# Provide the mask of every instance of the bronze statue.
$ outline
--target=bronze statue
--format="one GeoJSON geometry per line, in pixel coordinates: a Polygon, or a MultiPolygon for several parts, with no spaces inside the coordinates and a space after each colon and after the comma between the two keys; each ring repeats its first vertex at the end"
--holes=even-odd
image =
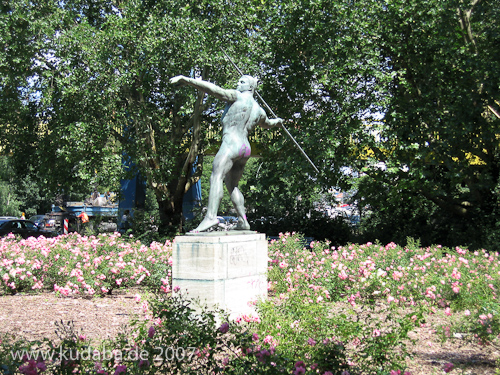
{"type": "Polygon", "coordinates": [[[264,111],[254,99],[254,94],[258,81],[253,77],[244,74],[239,80],[236,89],[224,89],[209,82],[182,76],[171,77],[170,83],[177,85],[188,85],[228,103],[222,116],[223,137],[221,146],[214,159],[212,173],[210,180],[210,189],[207,212],[205,217],[194,232],[200,232],[205,231],[218,224],[217,213],[223,194],[223,182],[225,182],[238,216],[238,223],[235,229],[244,230],[250,229],[245,210],[243,196],[238,188],[238,184],[242,176],[244,167],[250,156],[251,152],[250,144],[248,140],[248,133],[257,125],[266,128],[282,125],[283,121],[281,118],[269,119],[264,111]]]}

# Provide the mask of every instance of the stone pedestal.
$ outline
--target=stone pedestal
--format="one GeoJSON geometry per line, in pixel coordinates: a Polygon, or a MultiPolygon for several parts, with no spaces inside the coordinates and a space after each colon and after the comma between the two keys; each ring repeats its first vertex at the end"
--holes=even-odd
{"type": "Polygon", "coordinates": [[[199,298],[201,302],[211,307],[217,305],[226,310],[232,318],[242,314],[250,314],[255,313],[254,307],[248,302],[267,297],[267,283],[268,245],[265,235],[252,231],[229,231],[189,234],[175,237],[173,256],[172,283],[173,287],[179,286],[183,294],[187,288],[189,298],[199,298]]]}

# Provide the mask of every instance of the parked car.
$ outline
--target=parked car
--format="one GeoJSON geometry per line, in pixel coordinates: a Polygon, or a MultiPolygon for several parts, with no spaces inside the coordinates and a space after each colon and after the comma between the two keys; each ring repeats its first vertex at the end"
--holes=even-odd
{"type": "Polygon", "coordinates": [[[18,219],[18,217],[8,216],[0,216],[0,220],[5,220],[18,219]]]}
{"type": "Polygon", "coordinates": [[[37,226],[41,226],[40,225],[43,221],[45,217],[45,215],[35,215],[31,217],[30,216],[29,221],[30,221],[34,222],[37,226]]]}
{"type": "Polygon", "coordinates": [[[19,235],[24,238],[32,237],[37,237],[43,235],[47,237],[51,237],[51,233],[46,231],[39,227],[33,222],[29,220],[17,219],[6,219],[4,220],[0,220],[0,236],[4,236],[12,233],[15,235],[19,235]]]}

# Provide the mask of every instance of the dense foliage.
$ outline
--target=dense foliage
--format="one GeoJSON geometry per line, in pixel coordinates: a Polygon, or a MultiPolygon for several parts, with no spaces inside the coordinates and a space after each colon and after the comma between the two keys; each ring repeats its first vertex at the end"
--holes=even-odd
{"type": "Polygon", "coordinates": [[[50,192],[40,182],[39,176],[31,170],[21,176],[16,171],[10,158],[4,155],[0,155],[0,216],[9,216],[20,217],[23,211],[27,218],[40,212],[46,212],[50,211],[50,207],[54,202],[55,194],[50,192]]]}
{"type": "MultiPolygon", "coordinates": [[[[384,122],[379,129],[380,144],[372,149],[372,161],[385,161],[386,169],[367,166],[362,170],[367,174],[360,184],[360,195],[376,214],[376,223],[371,223],[375,231],[384,232],[384,241],[395,232],[383,230],[393,216],[405,217],[405,225],[415,226],[428,243],[441,241],[451,245],[468,244],[477,247],[497,248],[499,161],[498,137],[500,120],[499,85],[499,50],[495,47],[499,40],[498,16],[500,11],[499,5],[491,1],[452,1],[412,4],[396,1],[371,9],[377,14],[370,37],[376,38],[380,59],[391,78],[386,87],[387,92],[384,122]]],[[[414,233],[414,228],[399,232],[414,233]]]]}
{"type": "Polygon", "coordinates": [[[435,0],[412,4],[398,0],[381,2],[372,0],[350,2],[313,0],[303,1],[198,1],[187,3],[174,0],[146,1],[83,0],[59,2],[51,0],[32,2],[13,0],[2,6],[0,17],[0,122],[2,150],[10,151],[20,180],[28,173],[47,190],[78,194],[100,184],[115,186],[122,174],[121,157],[126,154],[145,178],[155,194],[163,228],[180,229],[183,194],[201,177],[204,156],[220,140],[217,129],[224,104],[185,88],[174,91],[167,79],[179,74],[203,78],[229,89],[237,77],[221,51],[224,47],[243,71],[261,78],[261,93],[322,172],[318,176],[282,131],[262,132],[257,135],[260,152],[257,169],[246,178],[246,200],[259,216],[285,217],[292,212],[301,219],[330,187],[357,188],[356,200],[365,216],[363,230],[367,239],[393,240],[390,236],[420,236],[425,243],[467,244],[475,248],[497,246],[499,154],[498,143],[500,116],[500,50],[500,5],[495,0],[435,0]],[[199,166],[195,175],[189,175],[194,164],[199,166]]]}

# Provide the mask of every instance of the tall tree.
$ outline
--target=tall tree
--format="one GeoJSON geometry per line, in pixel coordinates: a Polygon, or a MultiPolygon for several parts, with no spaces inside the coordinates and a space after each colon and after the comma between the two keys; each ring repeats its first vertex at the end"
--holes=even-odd
{"type": "MultiPolygon", "coordinates": [[[[53,186],[71,189],[85,176],[89,179],[95,169],[100,171],[105,160],[111,161],[113,153],[122,152],[129,156],[156,194],[164,225],[180,228],[183,195],[200,175],[190,176],[191,167],[197,161],[201,165],[202,159],[195,156],[202,154],[204,133],[218,121],[214,113],[223,109],[212,101],[187,90],[175,93],[168,83],[169,77],[179,74],[204,78],[226,86],[228,75],[220,68],[221,52],[216,49],[221,43],[245,38],[252,29],[254,17],[247,15],[245,4],[225,1],[197,1],[188,3],[177,1],[73,1],[59,2],[44,0],[35,2],[13,1],[1,17],[5,24],[17,27],[9,33],[19,46],[20,58],[6,53],[4,66],[13,78],[10,87],[14,103],[6,114],[21,108],[31,119],[20,118],[15,124],[6,117],[2,124],[13,136],[5,140],[6,146],[20,157],[30,143],[30,158],[19,158],[19,163],[37,160],[45,169],[53,186]],[[14,70],[10,62],[18,63],[20,69],[14,70]],[[20,48],[23,44],[33,47],[27,50],[20,48]],[[26,126],[31,127],[23,134],[19,132],[26,126]],[[25,33],[17,34],[25,26],[25,33]]],[[[6,87],[2,93],[9,95],[6,87]]]]}
{"type": "Polygon", "coordinates": [[[278,115],[287,119],[286,125],[320,170],[319,175],[315,172],[284,133],[273,138],[265,149],[265,155],[270,157],[263,159],[257,175],[248,181],[257,188],[251,192],[252,199],[262,202],[258,206],[263,211],[268,210],[270,215],[285,215],[295,210],[310,211],[314,203],[333,186],[349,189],[350,179],[343,171],[346,166],[362,166],[363,160],[357,159],[359,148],[358,141],[366,144],[374,140],[365,133],[365,122],[380,112],[383,104],[376,78],[383,75],[373,39],[365,38],[367,19],[360,17],[367,2],[298,1],[280,1],[273,12],[266,19],[268,25],[261,50],[263,91],[271,106],[278,115]]]}
{"type": "MultiPolygon", "coordinates": [[[[358,196],[374,210],[388,196],[387,204],[406,205],[402,197],[427,202],[426,210],[450,223],[476,223],[474,228],[481,228],[481,218],[487,216],[497,223],[498,143],[500,109],[499,6],[494,0],[446,0],[411,3],[402,0],[333,2],[329,0],[256,1],[199,0],[186,4],[177,0],[71,0],[63,2],[13,0],[1,9],[0,83],[2,143],[12,150],[17,166],[48,167],[47,186],[75,189],[83,179],[90,182],[103,164],[117,163],[116,153],[129,155],[154,190],[165,226],[180,227],[183,194],[199,177],[201,167],[193,177],[189,173],[194,162],[202,164],[204,151],[219,139],[214,135],[223,109],[221,103],[188,89],[172,90],[167,79],[179,74],[206,79],[224,87],[233,87],[236,77],[219,48],[223,46],[244,72],[259,77],[263,96],[317,165],[322,173],[316,175],[283,132],[258,134],[264,156],[246,185],[253,187],[247,196],[255,209],[288,210],[316,201],[318,193],[332,186],[348,187],[353,179],[344,173],[346,166],[364,174],[358,196]]],[[[407,207],[419,207],[415,200],[407,207]]]]}
{"type": "MultiPolygon", "coordinates": [[[[363,176],[357,198],[362,206],[378,212],[387,212],[386,221],[398,211],[402,216],[393,224],[403,223],[407,214],[422,206],[421,212],[412,218],[426,230],[434,225],[441,227],[429,241],[468,242],[480,246],[481,238],[499,222],[498,201],[498,140],[500,115],[499,86],[499,5],[494,1],[453,0],[412,3],[397,0],[382,2],[366,0],[357,2],[297,1],[281,2],[266,20],[275,27],[266,29],[266,54],[262,55],[265,91],[280,117],[286,112],[295,121],[288,123],[292,133],[300,140],[320,167],[322,174],[315,176],[298,154],[286,145],[286,137],[276,139],[268,149],[276,168],[260,168],[260,177],[267,175],[265,186],[255,190],[262,197],[276,197],[287,207],[293,207],[293,201],[302,191],[314,198],[307,186],[348,185],[356,180],[341,173],[347,165],[363,176]],[[281,194],[286,189],[289,201],[281,194]]],[[[423,231],[417,225],[393,226],[391,236],[403,228],[406,234],[419,236],[423,231]]]]}
{"type": "Polygon", "coordinates": [[[449,0],[412,3],[401,1],[390,1],[371,8],[371,36],[376,38],[380,59],[385,63],[385,71],[391,78],[386,93],[388,100],[380,139],[385,140],[376,150],[376,160],[384,161],[388,167],[385,171],[367,168],[368,178],[379,182],[378,189],[402,192],[401,196],[424,198],[435,206],[434,225],[453,226],[455,241],[475,241],[477,246],[485,234],[484,229],[498,221],[499,144],[500,124],[500,74],[499,25],[500,7],[497,2],[476,0],[449,0]],[[456,236],[461,231],[468,231],[464,237],[456,236]]]}

